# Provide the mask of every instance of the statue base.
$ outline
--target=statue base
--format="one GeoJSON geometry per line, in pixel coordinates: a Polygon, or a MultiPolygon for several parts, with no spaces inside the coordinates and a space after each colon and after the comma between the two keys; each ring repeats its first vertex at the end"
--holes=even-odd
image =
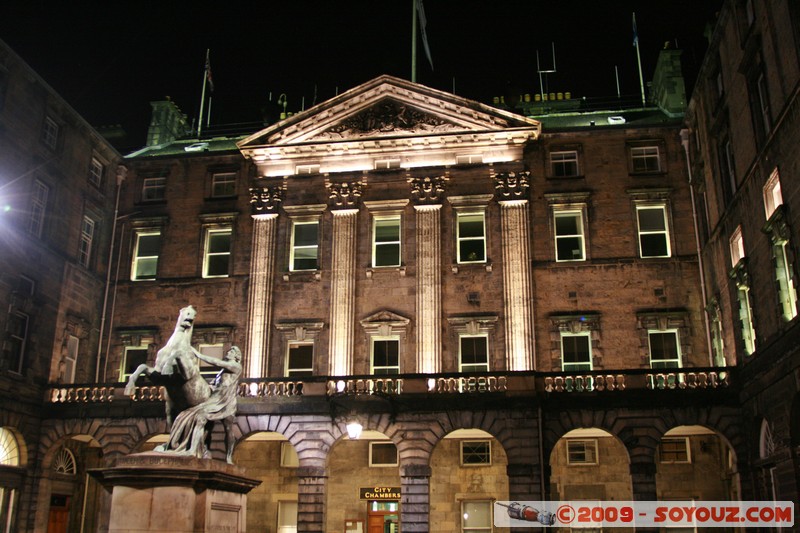
{"type": "Polygon", "coordinates": [[[243,468],[215,460],[178,456],[166,453],[146,452],[117,458],[110,467],[90,471],[90,473],[112,492],[108,533],[147,532],[181,533],[188,532],[219,532],[242,533],[246,532],[246,511],[247,493],[262,482],[245,477],[243,468]]]}

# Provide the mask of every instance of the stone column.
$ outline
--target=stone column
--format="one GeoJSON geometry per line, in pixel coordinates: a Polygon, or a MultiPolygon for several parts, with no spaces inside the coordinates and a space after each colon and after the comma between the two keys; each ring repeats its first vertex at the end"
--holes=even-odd
{"type": "Polygon", "coordinates": [[[328,373],[332,376],[344,376],[352,374],[353,336],[355,305],[355,290],[358,204],[364,182],[337,184],[326,182],[326,186],[329,190],[329,202],[333,214],[331,280],[329,360],[328,373]]]}
{"type": "MultiPolygon", "coordinates": [[[[641,455],[637,456],[631,455],[631,462],[629,466],[632,486],[632,495],[634,501],[657,501],[656,478],[657,469],[654,461],[654,455],[646,456],[641,455]]],[[[651,528],[637,527],[635,531],[652,532],[657,532],[660,528],[651,528]]]]}
{"type": "Polygon", "coordinates": [[[519,501],[535,501],[544,500],[545,495],[541,493],[540,472],[533,464],[518,464],[507,464],[507,473],[509,485],[509,499],[519,501]]]}
{"type": "Polygon", "coordinates": [[[279,185],[275,187],[254,187],[250,189],[252,217],[254,221],[252,237],[252,246],[248,303],[248,319],[247,335],[248,344],[244,366],[246,377],[263,377],[269,374],[268,361],[272,304],[272,292],[275,264],[276,230],[278,213],[277,208],[282,200],[285,189],[279,185]]]}
{"type": "Polygon", "coordinates": [[[532,370],[534,366],[533,348],[534,344],[533,315],[533,301],[531,267],[529,204],[527,199],[528,183],[528,173],[517,174],[510,172],[495,175],[496,192],[501,211],[501,223],[504,293],[506,369],[512,371],[532,370]]]}
{"type": "Polygon", "coordinates": [[[409,178],[415,203],[416,223],[417,294],[416,299],[416,373],[437,373],[441,371],[441,210],[440,199],[443,195],[446,176],[435,178],[409,178]]]}
{"type": "Polygon", "coordinates": [[[432,471],[431,466],[419,464],[409,464],[401,467],[401,503],[400,507],[401,515],[400,519],[402,532],[426,532],[430,530],[429,524],[430,502],[430,479],[432,471]]]}
{"type": "Polygon", "coordinates": [[[297,532],[325,532],[325,508],[327,477],[324,467],[310,466],[301,466],[296,469],[296,474],[298,481],[298,507],[297,532]]]}

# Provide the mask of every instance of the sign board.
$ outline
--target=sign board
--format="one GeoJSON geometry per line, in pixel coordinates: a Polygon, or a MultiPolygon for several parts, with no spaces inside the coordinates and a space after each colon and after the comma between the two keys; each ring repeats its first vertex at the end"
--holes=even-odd
{"type": "Polygon", "coordinates": [[[385,487],[377,486],[375,487],[360,488],[360,500],[400,500],[401,494],[401,487],[385,487]]]}

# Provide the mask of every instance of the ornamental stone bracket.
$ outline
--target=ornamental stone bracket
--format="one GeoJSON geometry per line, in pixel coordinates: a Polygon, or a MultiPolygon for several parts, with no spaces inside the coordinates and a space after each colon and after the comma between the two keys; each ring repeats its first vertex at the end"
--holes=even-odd
{"type": "Polygon", "coordinates": [[[493,175],[495,185],[496,197],[498,201],[527,199],[529,191],[530,185],[529,181],[530,177],[530,172],[524,171],[519,173],[511,172],[505,172],[493,175]]]}
{"type": "Polygon", "coordinates": [[[729,273],[729,278],[733,280],[739,288],[746,287],[750,287],[750,283],[749,274],[747,266],[747,257],[744,257],[735,265],[729,273]]]}
{"type": "Polygon", "coordinates": [[[784,206],[780,205],[776,209],[765,225],[762,229],[762,232],[769,235],[773,243],[785,242],[789,240],[791,234],[784,206]]]}
{"type": "Polygon", "coordinates": [[[286,190],[286,184],[267,186],[256,186],[249,188],[250,197],[251,213],[252,216],[272,213],[276,213],[278,208],[281,204],[285,196],[286,190]]]}
{"type": "Polygon", "coordinates": [[[326,179],[325,186],[328,190],[329,194],[328,202],[331,209],[357,209],[366,183],[366,179],[356,182],[350,182],[334,183],[326,179]]]}
{"type": "Polygon", "coordinates": [[[446,176],[439,176],[435,177],[426,177],[408,178],[407,180],[411,187],[411,192],[412,200],[417,204],[436,204],[441,203],[445,192],[445,184],[450,178],[446,176]]]}

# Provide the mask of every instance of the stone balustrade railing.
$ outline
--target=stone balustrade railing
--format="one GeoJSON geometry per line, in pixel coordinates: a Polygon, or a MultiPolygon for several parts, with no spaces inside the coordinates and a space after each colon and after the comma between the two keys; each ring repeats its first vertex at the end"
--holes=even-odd
{"type": "MultiPolygon", "coordinates": [[[[489,393],[512,394],[542,394],[621,393],[627,390],[683,390],[716,389],[727,387],[731,384],[731,371],[726,368],[669,369],[659,373],[646,369],[568,373],[550,373],[530,372],[470,374],[440,374],[430,375],[414,374],[383,376],[352,376],[337,378],[317,376],[300,379],[276,378],[245,378],[238,384],[239,398],[267,398],[346,395],[481,394],[489,393]]],[[[124,383],[54,385],[46,390],[46,401],[53,404],[98,403],[126,400],[148,402],[164,400],[164,388],[147,385],[137,387],[130,398],[123,394],[124,383]]]]}

